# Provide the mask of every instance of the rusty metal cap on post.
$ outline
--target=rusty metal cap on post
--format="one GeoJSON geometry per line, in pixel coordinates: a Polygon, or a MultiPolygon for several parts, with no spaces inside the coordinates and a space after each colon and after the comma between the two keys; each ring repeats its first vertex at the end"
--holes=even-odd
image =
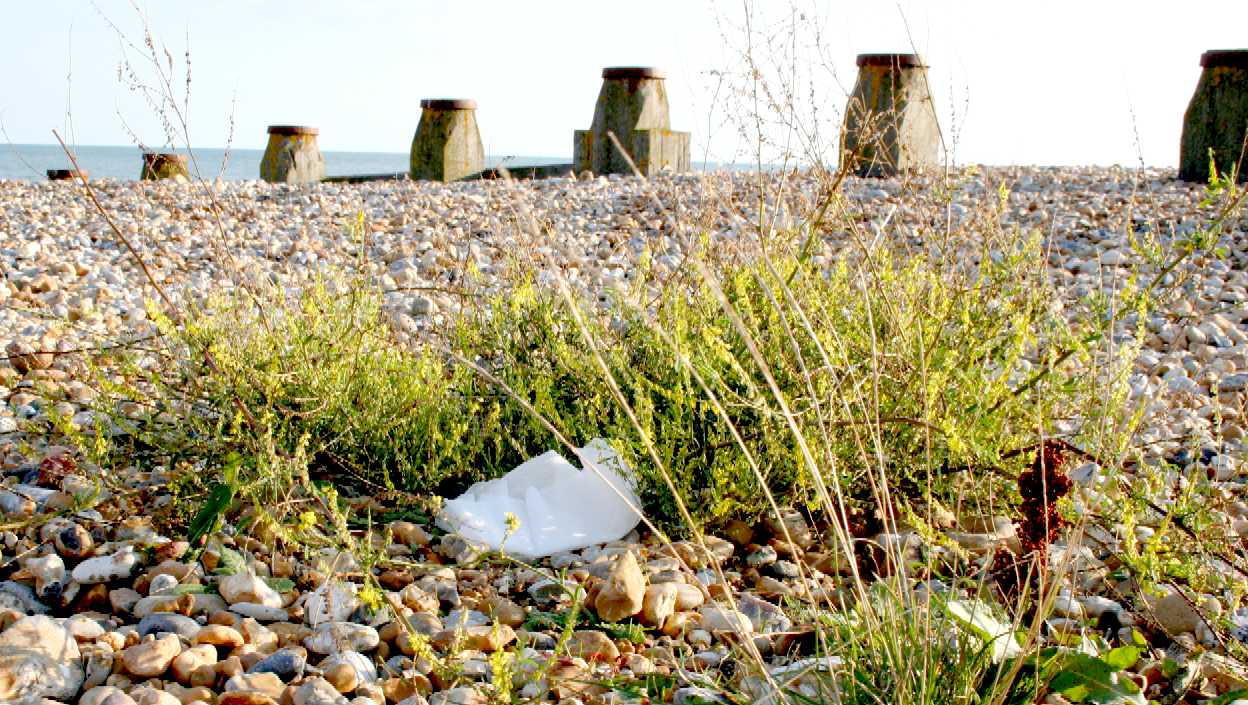
{"type": "Polygon", "coordinates": [[[271,135],[290,136],[300,135],[309,136],[315,136],[319,134],[319,129],[314,127],[307,126],[287,125],[270,125],[267,129],[267,133],[271,135]]]}
{"type": "Polygon", "coordinates": [[[176,153],[166,153],[144,152],[143,157],[144,161],[149,163],[162,162],[175,162],[186,163],[188,157],[184,154],[176,153]]]}
{"type": "Polygon", "coordinates": [[[665,74],[661,69],[654,67],[643,67],[639,66],[625,67],[607,67],[602,70],[602,78],[607,80],[616,79],[665,79],[665,74]]]}
{"type": "Polygon", "coordinates": [[[1200,65],[1205,68],[1215,68],[1219,67],[1230,68],[1248,69],[1248,49],[1233,49],[1231,50],[1213,50],[1204,52],[1201,57],[1200,65]]]}
{"type": "Polygon", "coordinates": [[[926,66],[918,54],[893,53],[868,53],[858,55],[856,62],[858,67],[873,66],[901,67],[905,68],[926,66]]]}
{"type": "Polygon", "coordinates": [[[420,102],[421,109],[440,110],[474,110],[478,107],[474,99],[425,99],[420,102]]]}
{"type": "Polygon", "coordinates": [[[50,169],[46,170],[48,180],[71,180],[80,176],[84,179],[88,178],[89,173],[83,169],[82,171],[70,168],[63,169],[50,169]]]}

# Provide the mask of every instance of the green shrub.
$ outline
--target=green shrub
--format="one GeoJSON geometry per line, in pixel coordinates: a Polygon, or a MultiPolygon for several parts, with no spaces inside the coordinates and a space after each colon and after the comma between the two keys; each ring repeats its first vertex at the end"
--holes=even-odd
{"type": "MultiPolygon", "coordinates": [[[[217,299],[183,329],[166,328],[191,350],[210,350],[216,366],[183,365],[187,377],[165,388],[195,391],[197,408],[210,410],[186,422],[198,438],[220,441],[199,451],[210,457],[240,450],[255,457],[270,445],[289,457],[302,448],[312,460],[312,472],[377,488],[453,494],[477,479],[495,477],[557,444],[542,422],[510,395],[519,396],[578,445],[598,435],[612,440],[637,472],[643,504],[660,526],[686,532],[667,486],[639,440],[645,433],[698,521],[756,517],[768,510],[760,484],[696,376],[707,384],[756,457],[766,483],[782,502],[807,504],[814,490],[793,435],[743,337],[725,310],[735,311],[768,366],[825,476],[865,503],[881,460],[891,483],[903,489],[927,482],[939,468],[997,465],[1005,452],[1035,438],[1038,421],[1094,412],[1104,395],[1077,363],[1104,324],[1092,315],[1073,319],[1050,304],[1057,298],[1035,270],[1040,243],[1033,238],[974,268],[881,246],[829,267],[795,259],[716,269],[714,285],[671,286],[645,311],[618,299],[605,309],[584,304],[575,312],[557,295],[521,281],[508,294],[453,319],[436,341],[403,345],[387,323],[379,293],[362,286],[312,286],[295,302],[217,299]],[[641,426],[634,426],[612,394],[593,350],[597,350],[641,426]],[[510,393],[456,361],[450,352],[481,365],[511,388],[510,393]]],[[[949,476],[937,475],[934,487],[949,487],[949,476]]]]}
{"type": "MultiPolygon", "coordinates": [[[[725,304],[739,315],[791,409],[825,476],[865,503],[872,500],[870,473],[884,460],[889,481],[904,490],[925,482],[937,468],[997,466],[1005,453],[1035,439],[1038,421],[1095,413],[1107,395],[1076,363],[1098,336],[1099,319],[1071,320],[1049,304],[1056,296],[1033,271],[1039,243],[1023,242],[1012,255],[973,271],[954,272],[937,262],[881,248],[870,254],[870,267],[842,263],[828,270],[788,259],[775,265],[791,283],[789,300],[781,293],[782,279],[762,265],[720,271],[724,302],[707,286],[666,293],[646,315],[617,303],[608,316],[582,309],[590,336],[641,425],[635,428],[613,399],[566,306],[530,292],[499,304],[486,324],[468,326],[457,341],[469,355],[488,360],[495,373],[578,443],[598,434],[615,440],[640,476],[642,500],[653,518],[670,527],[680,521],[668,489],[638,441],[639,431],[648,436],[698,521],[755,517],[767,511],[762,487],[692,372],[704,379],[757,459],[767,485],[782,502],[806,503],[813,499],[813,480],[804,469],[798,446],[743,338],[725,312],[725,304]]],[[[535,421],[512,409],[507,426],[541,450],[550,442],[535,421]]],[[[941,476],[936,489],[950,484],[941,476]]]]}

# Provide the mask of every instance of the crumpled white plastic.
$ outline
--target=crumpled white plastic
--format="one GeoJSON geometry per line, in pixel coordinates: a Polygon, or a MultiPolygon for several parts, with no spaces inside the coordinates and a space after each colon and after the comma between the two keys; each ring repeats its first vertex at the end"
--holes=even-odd
{"type": "Polygon", "coordinates": [[[640,504],[633,487],[635,481],[631,471],[604,439],[596,438],[577,451],[586,469],[578,469],[557,452],[551,451],[526,461],[502,477],[474,484],[460,497],[445,502],[438,518],[438,525],[472,542],[524,558],[531,559],[617,540],[634,528],[640,519],[638,512],[640,504]],[[515,531],[509,534],[508,514],[519,520],[515,531]]]}

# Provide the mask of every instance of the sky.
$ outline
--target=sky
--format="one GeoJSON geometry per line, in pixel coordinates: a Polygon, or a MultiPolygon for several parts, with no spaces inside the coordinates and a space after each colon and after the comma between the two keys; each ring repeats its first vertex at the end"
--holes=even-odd
{"type": "Polygon", "coordinates": [[[406,152],[419,119],[421,98],[468,97],[478,101],[478,124],[489,155],[571,156],[572,130],[588,128],[605,65],[650,65],[665,68],[673,129],[691,131],[695,160],[733,161],[827,152],[856,73],[856,53],[919,51],[929,64],[929,81],[952,160],[960,164],[1176,165],[1184,110],[1200,75],[1199,56],[1205,49],[1248,47],[1248,1],[1100,0],[1021,2],[1014,0],[631,0],[627,3],[573,0],[0,0],[0,138],[19,143],[53,143],[53,128],[82,145],[164,144],[164,131],[149,94],[133,85],[160,86],[160,76],[145,55],[144,23],[149,27],[162,62],[172,58],[172,93],[185,98],[185,59],[190,56],[189,136],[193,146],[263,148],[269,123],[318,126],[321,150],[406,152]]]}

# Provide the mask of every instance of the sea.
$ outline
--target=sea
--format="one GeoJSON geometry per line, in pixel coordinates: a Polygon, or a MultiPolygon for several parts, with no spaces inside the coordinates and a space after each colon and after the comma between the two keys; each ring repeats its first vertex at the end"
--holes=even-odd
{"type": "MultiPolygon", "coordinates": [[[[0,143],[0,179],[45,180],[47,170],[73,167],[60,145],[47,145],[0,143]]],[[[92,179],[105,178],[124,180],[138,180],[142,165],[141,150],[134,146],[77,146],[72,149],[81,168],[86,170],[92,179]]],[[[199,176],[207,179],[252,180],[259,178],[259,166],[264,150],[246,149],[195,148],[194,156],[199,168],[199,176]]],[[[323,151],[327,176],[347,176],[406,172],[409,168],[408,153],[350,152],[323,151]]],[[[508,167],[548,165],[571,162],[570,158],[527,156],[494,156],[486,156],[486,168],[492,168],[504,163],[508,167]]]]}
{"type": "MultiPolygon", "coordinates": [[[[49,169],[71,169],[72,165],[60,145],[38,144],[19,144],[0,142],[0,180],[45,180],[49,169]]],[[[85,169],[93,179],[106,178],[122,180],[138,180],[142,167],[141,149],[135,146],[77,146],[71,148],[81,168],[85,169]]],[[[199,176],[206,179],[249,180],[259,179],[259,166],[264,150],[246,149],[195,148],[193,161],[198,164],[199,176]]],[[[352,176],[401,173],[409,170],[409,153],[321,151],[326,167],[326,176],[352,176]]],[[[495,168],[501,165],[513,170],[521,167],[571,163],[571,157],[486,155],[485,168],[495,168]]],[[[750,171],[755,168],[748,164],[712,162],[693,162],[694,171],[750,171]]],[[[766,164],[764,170],[771,171],[780,167],[766,164]]],[[[170,150],[182,153],[186,150],[170,150]]]]}

